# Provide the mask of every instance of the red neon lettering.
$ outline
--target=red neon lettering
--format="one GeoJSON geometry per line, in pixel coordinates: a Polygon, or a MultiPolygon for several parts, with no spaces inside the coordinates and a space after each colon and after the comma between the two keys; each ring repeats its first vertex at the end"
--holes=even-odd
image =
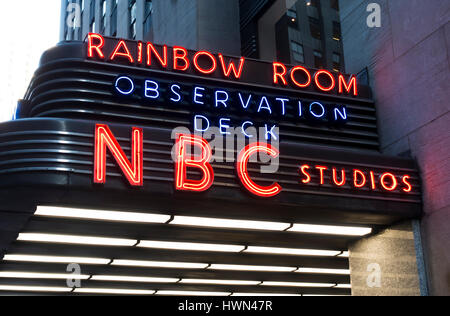
{"type": "Polygon", "coordinates": [[[106,149],[108,148],[114,158],[131,185],[134,186],[143,186],[143,130],[138,128],[133,127],[132,132],[132,162],[130,163],[116,139],[107,125],[97,124],[95,130],[94,176],[94,183],[104,184],[106,181],[106,149]]]}
{"type": "Polygon", "coordinates": [[[212,186],[214,179],[214,172],[210,163],[209,162],[212,156],[212,151],[210,146],[206,140],[201,137],[190,135],[179,135],[176,145],[176,151],[177,155],[175,165],[175,186],[177,190],[184,191],[202,192],[207,190],[212,186]],[[187,179],[187,168],[194,168],[200,170],[203,176],[201,180],[193,180],[187,179]],[[195,146],[201,149],[202,152],[200,157],[195,157],[192,155],[188,155],[187,150],[188,145],[191,149],[195,146]]]}
{"type": "Polygon", "coordinates": [[[278,157],[279,151],[275,148],[268,144],[264,143],[253,143],[244,148],[240,153],[238,157],[237,167],[237,171],[241,182],[248,191],[255,195],[262,197],[272,197],[277,195],[281,192],[282,188],[278,183],[274,183],[273,185],[265,187],[258,185],[254,182],[251,179],[248,172],[248,163],[251,156],[261,152],[265,153],[269,155],[274,158],[278,157]]]}
{"type": "Polygon", "coordinates": [[[344,186],[346,182],[346,180],[345,169],[342,169],[341,172],[341,180],[339,183],[337,180],[337,172],[336,168],[333,168],[333,182],[338,186],[344,186]]]}
{"type": "Polygon", "coordinates": [[[177,46],[173,48],[173,68],[176,70],[182,71],[186,71],[188,69],[190,65],[189,61],[187,57],[188,56],[188,52],[185,48],[177,46]],[[184,66],[179,66],[179,61],[182,61],[184,64],[184,66]]]}
{"type": "Polygon", "coordinates": [[[292,69],[290,74],[292,82],[297,86],[301,88],[305,88],[309,86],[311,83],[312,79],[310,74],[308,70],[305,68],[301,66],[297,66],[292,69]],[[298,82],[295,78],[295,73],[300,70],[303,71],[306,75],[307,76],[307,80],[306,83],[302,84],[298,82]]]}
{"type": "Polygon", "coordinates": [[[336,84],[334,77],[329,71],[325,70],[319,70],[321,71],[317,71],[314,77],[315,83],[317,87],[321,90],[326,92],[330,91],[334,89],[336,84]],[[329,87],[325,87],[321,85],[319,78],[320,74],[321,75],[324,74],[330,79],[331,83],[329,87]]]}
{"type": "Polygon", "coordinates": [[[88,33],[88,57],[93,59],[94,55],[94,50],[97,54],[97,56],[103,59],[105,58],[104,53],[103,55],[102,49],[105,43],[104,39],[101,35],[92,33],[88,33]],[[94,44],[94,40],[98,40],[98,43],[94,44]]]}
{"type": "Polygon", "coordinates": [[[339,76],[339,93],[344,93],[344,88],[347,93],[350,93],[352,88],[353,88],[353,95],[356,96],[358,95],[357,82],[356,77],[352,76],[349,82],[347,84],[344,77],[341,73],[339,76]]]}
{"type": "Polygon", "coordinates": [[[287,69],[285,65],[281,63],[274,62],[273,65],[273,80],[274,84],[279,84],[279,80],[280,78],[282,82],[285,86],[288,84],[286,79],[285,78],[286,72],[287,74],[287,69]],[[282,71],[280,72],[278,71],[279,69],[280,67],[282,71]]]}
{"type": "Polygon", "coordinates": [[[412,191],[412,187],[410,183],[406,180],[409,180],[410,178],[410,176],[406,175],[402,178],[402,182],[407,186],[402,190],[407,193],[408,193],[412,191]]]}
{"type": "Polygon", "coordinates": [[[206,51],[200,51],[196,53],[193,59],[194,65],[195,67],[200,73],[205,74],[210,74],[216,71],[217,67],[217,62],[214,56],[210,53],[206,51]],[[209,69],[202,69],[198,62],[198,59],[202,56],[206,56],[211,60],[212,64],[211,68],[209,69]]]}
{"type": "Polygon", "coordinates": [[[372,190],[376,190],[375,175],[373,171],[370,171],[371,185],[372,190]]]}
{"type": "Polygon", "coordinates": [[[365,186],[366,184],[366,177],[364,173],[360,170],[356,169],[354,171],[353,177],[354,175],[354,186],[357,188],[361,188],[365,186]],[[360,182],[358,182],[358,176],[362,177],[360,182]]]}
{"type": "Polygon", "coordinates": [[[168,64],[168,50],[167,45],[164,45],[163,48],[162,57],[161,55],[151,43],[147,43],[147,65],[150,66],[152,65],[152,54],[154,54],[163,68],[167,68],[168,64]]]}
{"type": "Polygon", "coordinates": [[[236,79],[240,79],[241,77],[245,61],[245,57],[241,57],[239,66],[238,71],[233,61],[230,61],[228,68],[225,64],[224,56],[221,54],[218,55],[222,67],[223,73],[225,77],[230,77],[232,71],[235,78],[236,79]]]}
{"type": "Polygon", "coordinates": [[[138,52],[138,57],[137,59],[138,63],[142,64],[142,46],[143,46],[142,42],[138,42],[138,48],[137,46],[138,52]]]}
{"type": "Polygon", "coordinates": [[[316,169],[320,171],[320,184],[323,185],[324,183],[324,171],[328,170],[328,168],[323,166],[316,166],[316,169]]]}
{"type": "Polygon", "coordinates": [[[301,173],[307,178],[300,180],[303,182],[301,183],[307,184],[311,182],[311,176],[305,171],[311,168],[309,167],[311,166],[305,165],[301,166],[300,169],[301,173]]]}
{"type": "Polygon", "coordinates": [[[384,173],[381,177],[380,182],[383,188],[388,191],[394,191],[397,187],[398,183],[396,178],[393,174],[389,173],[384,173]],[[386,185],[386,179],[387,177],[391,178],[391,185],[390,187],[387,183],[386,185]]]}
{"type": "Polygon", "coordinates": [[[114,50],[110,58],[110,60],[114,60],[117,56],[124,57],[125,57],[131,62],[129,63],[134,63],[134,60],[124,40],[121,40],[117,45],[114,50]]]}

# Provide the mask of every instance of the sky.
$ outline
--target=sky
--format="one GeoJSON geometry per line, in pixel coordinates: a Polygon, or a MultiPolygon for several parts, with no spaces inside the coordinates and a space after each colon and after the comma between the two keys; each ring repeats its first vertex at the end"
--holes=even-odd
{"type": "Polygon", "coordinates": [[[39,59],[44,51],[56,45],[59,40],[59,30],[61,3],[61,0],[13,0],[9,1],[2,1],[0,8],[0,37],[2,41],[0,53],[0,122],[8,121],[12,119],[18,100],[23,97],[30,81],[39,64],[39,59]]]}

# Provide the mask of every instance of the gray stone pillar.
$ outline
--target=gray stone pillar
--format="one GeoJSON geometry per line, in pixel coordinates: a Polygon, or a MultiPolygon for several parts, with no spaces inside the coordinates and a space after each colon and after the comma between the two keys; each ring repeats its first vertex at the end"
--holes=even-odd
{"type": "Polygon", "coordinates": [[[410,221],[406,222],[385,230],[378,234],[358,241],[349,247],[352,291],[352,295],[357,296],[421,296],[418,268],[416,257],[416,248],[413,229],[410,221]]]}

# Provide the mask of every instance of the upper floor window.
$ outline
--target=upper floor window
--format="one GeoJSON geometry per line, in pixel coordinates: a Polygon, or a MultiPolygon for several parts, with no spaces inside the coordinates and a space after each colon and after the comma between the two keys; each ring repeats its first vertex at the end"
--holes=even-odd
{"type": "Polygon", "coordinates": [[[146,0],[145,3],[144,25],[144,35],[145,35],[150,31],[152,24],[152,15],[153,9],[152,0],[146,0]]]}
{"type": "Polygon", "coordinates": [[[136,39],[136,0],[129,0],[129,7],[130,21],[130,25],[129,34],[130,38],[135,39],[136,39]]]}
{"type": "Polygon", "coordinates": [[[291,41],[291,45],[292,55],[295,62],[305,64],[304,53],[303,45],[298,43],[294,41],[291,41]]]}
{"type": "Polygon", "coordinates": [[[317,18],[311,17],[309,17],[309,22],[311,35],[312,37],[317,39],[321,39],[321,31],[320,22],[317,18]]]}

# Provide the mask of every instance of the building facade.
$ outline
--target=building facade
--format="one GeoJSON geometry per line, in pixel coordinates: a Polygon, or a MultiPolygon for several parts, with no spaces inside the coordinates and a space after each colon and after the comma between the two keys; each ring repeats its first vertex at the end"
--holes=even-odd
{"type": "MultiPolygon", "coordinates": [[[[391,112],[373,100],[372,87],[377,101],[381,92],[377,86],[370,87],[355,77],[369,62],[351,48],[353,36],[357,47],[363,47],[364,35],[353,34],[352,14],[366,8],[341,1],[298,1],[178,0],[128,1],[78,1],[79,15],[72,16],[71,1],[62,1],[61,44],[46,52],[18,111],[17,120],[0,125],[0,146],[6,148],[0,163],[0,216],[7,225],[1,226],[0,292],[5,293],[53,292],[72,294],[219,295],[262,294],[326,295],[421,295],[445,293],[445,263],[434,260],[443,231],[429,239],[435,212],[426,212],[430,202],[426,164],[419,166],[408,150],[390,151],[388,134],[397,130],[386,124],[391,112]],[[207,132],[216,125],[216,134],[229,140],[232,128],[240,136],[243,143],[213,151],[207,132]],[[278,159],[276,172],[261,172],[262,161],[249,161],[257,151],[278,159]],[[67,283],[60,273],[68,269],[67,264],[79,264],[81,285],[67,283]],[[196,156],[187,155],[183,143],[203,150],[196,156]],[[216,160],[217,152],[232,154],[233,160],[216,160]],[[260,127],[259,134],[247,127],[260,127]],[[350,68],[353,75],[343,73],[350,68]]],[[[368,71],[367,79],[377,78],[376,72],[368,71]]],[[[397,116],[395,126],[406,121],[397,116]]],[[[449,133],[443,126],[440,134],[449,133]]]]}

